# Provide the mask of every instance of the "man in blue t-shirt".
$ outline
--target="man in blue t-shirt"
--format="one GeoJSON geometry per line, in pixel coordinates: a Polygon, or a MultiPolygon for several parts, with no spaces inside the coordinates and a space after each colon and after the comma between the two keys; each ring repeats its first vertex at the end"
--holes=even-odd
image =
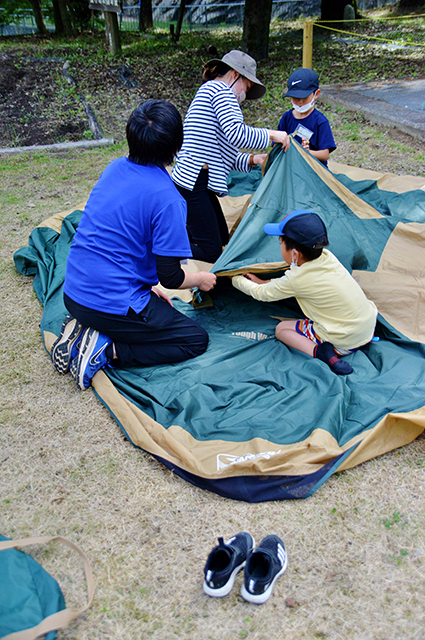
{"type": "Polygon", "coordinates": [[[288,90],[284,96],[292,99],[292,109],[284,113],[278,125],[278,130],[285,131],[289,134],[294,133],[303,147],[326,166],[330,154],[336,147],[328,119],[314,107],[315,102],[320,94],[319,79],[316,73],[312,69],[302,68],[293,72],[289,78],[287,84],[288,90]]]}
{"type": "Polygon", "coordinates": [[[206,292],[215,286],[216,275],[203,271],[191,275],[182,270],[180,261],[192,256],[186,229],[186,202],[176,189],[164,166],[170,164],[182,145],[183,129],[180,114],[172,104],[162,100],[147,100],[132,113],[127,124],[128,157],[114,160],[105,170],[91,192],[72,244],[67,262],[64,286],[64,302],[70,314],[65,320],[59,337],[52,346],[51,357],[56,369],[61,373],[70,371],[80,388],[87,389],[96,372],[111,362],[114,367],[133,363],[148,365],[177,362],[202,354],[207,348],[208,336],[205,330],[194,321],[174,309],[168,297],[154,286],[159,282],[169,289],[186,289],[196,287],[206,292]]]}

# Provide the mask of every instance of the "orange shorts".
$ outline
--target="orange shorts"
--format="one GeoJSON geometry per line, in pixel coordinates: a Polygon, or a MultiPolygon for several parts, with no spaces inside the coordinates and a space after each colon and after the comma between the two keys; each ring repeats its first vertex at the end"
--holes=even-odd
{"type": "MultiPolygon", "coordinates": [[[[302,335],[306,337],[310,340],[316,344],[320,344],[324,342],[316,333],[313,326],[314,322],[308,319],[304,319],[296,321],[295,327],[297,332],[302,335]]],[[[358,350],[358,348],[353,349],[349,350],[339,349],[334,348],[336,355],[340,356],[344,356],[354,352],[358,350]]]]}

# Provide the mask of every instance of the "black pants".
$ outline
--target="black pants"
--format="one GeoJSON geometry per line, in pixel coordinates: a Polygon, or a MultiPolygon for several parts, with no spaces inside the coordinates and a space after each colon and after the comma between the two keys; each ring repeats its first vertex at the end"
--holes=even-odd
{"type": "MultiPolygon", "coordinates": [[[[179,362],[200,355],[206,350],[208,343],[208,334],[201,326],[172,307],[163,299],[152,292],[150,302],[138,315],[131,307],[126,316],[104,313],[80,305],[64,294],[65,305],[68,310],[83,326],[93,328],[111,339],[114,343],[119,365],[134,364],[152,365],[179,362]]],[[[112,347],[108,347],[106,354],[112,361],[112,347]]]]}
{"type": "Polygon", "coordinates": [[[227,224],[218,198],[215,193],[208,189],[208,169],[202,169],[192,191],[186,189],[176,184],[177,188],[187,203],[187,226],[193,257],[195,259],[214,263],[222,253],[222,247],[229,242],[229,234],[227,224]]]}

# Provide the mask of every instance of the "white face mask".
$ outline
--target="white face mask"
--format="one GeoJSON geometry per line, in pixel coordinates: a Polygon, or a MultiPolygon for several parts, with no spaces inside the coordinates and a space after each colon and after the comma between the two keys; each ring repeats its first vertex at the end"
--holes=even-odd
{"type": "Polygon", "coordinates": [[[237,90],[236,85],[241,76],[239,76],[230,86],[240,106],[242,103],[246,98],[246,93],[244,89],[244,88],[237,90]]]}
{"type": "Polygon", "coordinates": [[[240,106],[242,103],[246,98],[246,92],[242,89],[238,94],[235,89],[232,89],[239,104],[240,106]]]}
{"type": "Polygon", "coordinates": [[[303,105],[302,106],[296,105],[293,101],[292,104],[293,109],[299,113],[304,113],[308,111],[314,106],[315,100],[315,96],[314,96],[311,102],[303,105]]]}

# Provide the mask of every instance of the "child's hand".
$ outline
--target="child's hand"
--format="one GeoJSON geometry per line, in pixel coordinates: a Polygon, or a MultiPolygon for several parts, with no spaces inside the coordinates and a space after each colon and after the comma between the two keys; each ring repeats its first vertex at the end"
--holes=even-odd
{"type": "Polygon", "coordinates": [[[307,150],[309,150],[309,142],[308,140],[303,138],[302,141],[302,147],[307,150]]]}
{"type": "Polygon", "coordinates": [[[253,274],[249,273],[248,273],[244,275],[244,277],[253,282],[261,285],[265,284],[268,282],[270,282],[270,280],[263,280],[259,278],[253,274]]]}

